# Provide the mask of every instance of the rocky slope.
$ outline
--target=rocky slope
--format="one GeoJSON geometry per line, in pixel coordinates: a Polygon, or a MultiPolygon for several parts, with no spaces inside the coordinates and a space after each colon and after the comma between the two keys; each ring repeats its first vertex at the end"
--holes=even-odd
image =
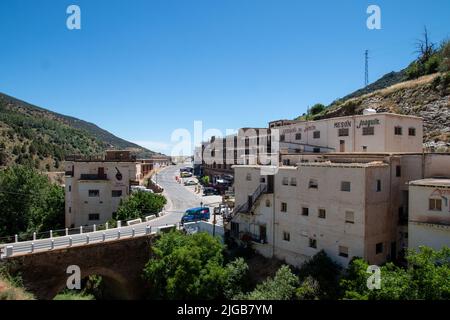
{"type": "Polygon", "coordinates": [[[401,114],[418,116],[424,118],[424,140],[425,146],[436,151],[450,151],[450,73],[437,73],[432,75],[424,76],[415,80],[398,83],[389,87],[343,101],[334,103],[327,108],[322,112],[314,116],[313,119],[319,119],[351,115],[358,114],[362,114],[363,110],[367,108],[371,108],[375,109],[379,112],[391,112],[401,114]]]}

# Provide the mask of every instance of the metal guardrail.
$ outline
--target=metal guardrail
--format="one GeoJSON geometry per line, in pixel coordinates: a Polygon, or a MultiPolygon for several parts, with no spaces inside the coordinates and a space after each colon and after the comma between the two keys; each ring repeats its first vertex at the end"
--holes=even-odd
{"type": "Polygon", "coordinates": [[[44,234],[49,236],[44,238],[38,238],[35,232],[32,240],[20,241],[18,235],[14,236],[13,241],[0,245],[0,259],[10,258],[16,255],[21,255],[66,248],[70,248],[76,246],[88,245],[94,243],[98,243],[119,240],[125,238],[130,238],[139,237],[166,231],[172,228],[180,229],[180,224],[168,224],[156,226],[150,226],[149,222],[155,218],[152,216],[148,216],[145,222],[131,224],[128,226],[122,226],[121,220],[117,222],[117,227],[113,228],[109,228],[108,224],[101,226],[93,226],[51,231],[39,234],[42,236],[44,234]],[[63,230],[63,234],[58,232],[63,230]],[[78,230],[75,234],[74,230],[78,230]]]}

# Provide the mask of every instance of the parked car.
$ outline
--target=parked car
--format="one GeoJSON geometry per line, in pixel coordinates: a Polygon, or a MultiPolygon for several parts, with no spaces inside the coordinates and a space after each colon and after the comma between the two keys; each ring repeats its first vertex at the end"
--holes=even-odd
{"type": "Polygon", "coordinates": [[[185,187],[186,186],[190,186],[197,185],[197,182],[193,180],[188,180],[184,182],[185,187]]]}
{"type": "Polygon", "coordinates": [[[203,190],[203,194],[204,196],[215,195],[219,195],[219,191],[216,189],[212,187],[205,187],[203,190]]]}
{"type": "Polygon", "coordinates": [[[190,177],[194,176],[193,175],[191,172],[183,171],[185,172],[181,172],[180,176],[183,178],[190,177]]]}
{"type": "Polygon", "coordinates": [[[210,219],[210,209],[207,207],[199,207],[195,208],[187,209],[181,219],[181,224],[183,224],[189,222],[194,222],[203,220],[207,220],[206,221],[210,219]]]}

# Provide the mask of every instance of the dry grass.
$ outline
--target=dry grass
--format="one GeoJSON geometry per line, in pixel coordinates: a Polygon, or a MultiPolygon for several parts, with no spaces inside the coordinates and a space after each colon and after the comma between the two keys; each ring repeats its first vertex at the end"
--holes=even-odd
{"type": "Polygon", "coordinates": [[[4,279],[0,279],[0,300],[34,300],[33,296],[21,288],[19,288],[15,286],[8,281],[4,279]]]}
{"type": "Polygon", "coordinates": [[[441,73],[437,73],[435,74],[423,76],[417,79],[401,82],[386,88],[374,91],[370,93],[364,94],[364,95],[347,100],[341,104],[334,105],[330,111],[340,108],[347,106],[345,105],[353,104],[360,105],[362,101],[376,96],[380,96],[385,97],[397,91],[406,89],[410,89],[418,86],[422,86],[432,82],[435,78],[441,76],[441,73]]]}

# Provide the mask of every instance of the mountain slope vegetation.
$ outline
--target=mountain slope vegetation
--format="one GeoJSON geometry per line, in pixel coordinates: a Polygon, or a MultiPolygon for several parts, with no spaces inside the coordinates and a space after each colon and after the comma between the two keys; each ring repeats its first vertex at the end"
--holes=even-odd
{"type": "Polygon", "coordinates": [[[146,157],[156,154],[154,152],[122,139],[91,123],[76,118],[63,115],[35,106],[12,97],[0,93],[0,166],[10,165],[14,163],[31,166],[37,169],[49,171],[61,170],[61,163],[65,156],[72,154],[93,155],[101,153],[108,149],[125,149],[133,151],[140,157],[146,157]]]}

